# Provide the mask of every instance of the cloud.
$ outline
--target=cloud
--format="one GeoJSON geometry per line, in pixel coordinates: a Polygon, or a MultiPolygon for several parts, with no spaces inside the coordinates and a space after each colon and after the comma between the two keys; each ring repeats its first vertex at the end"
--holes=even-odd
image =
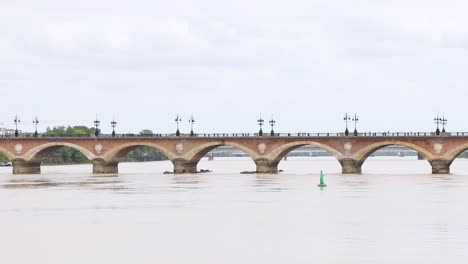
{"type": "MultiPolygon", "coordinates": [[[[343,112],[358,112],[362,117],[362,128],[368,130],[389,129],[385,118],[401,115],[394,129],[432,129],[432,122],[427,122],[435,113],[444,111],[456,120],[462,120],[460,106],[466,93],[468,51],[467,4],[462,1],[300,1],[246,1],[224,2],[208,0],[196,1],[91,1],[69,2],[45,0],[40,2],[22,1],[3,3],[0,12],[0,89],[3,96],[16,97],[21,93],[21,100],[6,101],[0,119],[7,120],[19,110],[23,116],[36,115],[71,123],[86,122],[98,112],[104,118],[115,114],[123,130],[138,130],[144,127],[159,131],[171,131],[172,117],[177,112],[197,115],[199,129],[207,131],[252,131],[256,129],[255,120],[259,113],[274,114],[279,118],[278,125],[286,130],[301,131],[309,130],[334,131],[343,128],[340,119],[343,112]],[[309,125],[313,121],[321,125],[309,125]]],[[[459,129],[468,129],[462,121],[453,125],[459,129]]]]}

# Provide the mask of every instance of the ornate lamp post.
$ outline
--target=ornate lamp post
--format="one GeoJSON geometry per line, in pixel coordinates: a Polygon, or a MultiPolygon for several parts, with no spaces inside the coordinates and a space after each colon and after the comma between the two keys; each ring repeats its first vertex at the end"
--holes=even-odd
{"type": "Polygon", "coordinates": [[[189,120],[190,125],[191,127],[190,136],[193,137],[194,135],[193,128],[193,124],[194,126],[195,121],[192,115],[189,120]]]}
{"type": "Polygon", "coordinates": [[[117,123],[114,118],[112,122],[111,120],[111,125],[113,130],[112,133],[112,137],[115,137],[116,136],[115,129],[116,125],[117,127],[117,123]]]}
{"type": "Polygon", "coordinates": [[[99,130],[98,128],[100,124],[100,122],[96,116],[96,120],[94,120],[95,132],[95,136],[98,137],[99,135],[99,130]]]}
{"type": "Polygon", "coordinates": [[[177,125],[176,136],[180,136],[180,134],[179,125],[182,120],[180,116],[178,115],[180,114],[177,114],[175,120],[175,121],[177,125]]]}
{"type": "Polygon", "coordinates": [[[345,132],[345,136],[348,136],[349,134],[348,125],[348,121],[352,120],[351,119],[348,113],[345,113],[343,121],[344,119],[346,126],[345,132]]]}
{"type": "Polygon", "coordinates": [[[38,131],[37,129],[39,122],[37,115],[34,120],[33,118],[33,123],[35,126],[35,130],[34,137],[38,137],[38,131]]]}
{"type": "Polygon", "coordinates": [[[262,125],[263,127],[264,121],[260,115],[260,117],[257,121],[260,128],[259,131],[259,136],[263,136],[262,125]]]}
{"type": "Polygon", "coordinates": [[[19,136],[18,127],[18,126],[21,122],[18,116],[16,115],[14,119],[15,129],[15,137],[18,137],[19,136]]]}
{"type": "Polygon", "coordinates": [[[434,122],[435,122],[437,126],[436,131],[436,135],[440,135],[439,125],[441,122],[441,118],[439,118],[438,115],[435,119],[434,117],[434,122]]]}
{"type": "Polygon", "coordinates": [[[358,135],[357,130],[357,123],[359,120],[357,114],[356,113],[352,119],[353,123],[354,121],[354,128],[355,126],[353,135],[356,136],[358,135]]]}
{"type": "Polygon", "coordinates": [[[271,130],[270,135],[273,136],[274,136],[274,127],[276,123],[276,122],[273,118],[273,116],[269,122],[270,126],[271,126],[271,130]]]}
{"type": "Polygon", "coordinates": [[[441,123],[443,127],[442,132],[445,133],[446,132],[445,127],[446,123],[447,125],[447,120],[444,116],[441,120],[441,123]]]}

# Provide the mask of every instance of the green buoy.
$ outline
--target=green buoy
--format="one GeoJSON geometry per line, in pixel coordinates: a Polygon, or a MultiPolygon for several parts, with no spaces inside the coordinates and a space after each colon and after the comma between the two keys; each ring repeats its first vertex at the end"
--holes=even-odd
{"type": "Polygon", "coordinates": [[[324,181],[324,178],[323,173],[321,170],[320,179],[320,184],[319,182],[318,187],[327,187],[327,186],[324,181]]]}

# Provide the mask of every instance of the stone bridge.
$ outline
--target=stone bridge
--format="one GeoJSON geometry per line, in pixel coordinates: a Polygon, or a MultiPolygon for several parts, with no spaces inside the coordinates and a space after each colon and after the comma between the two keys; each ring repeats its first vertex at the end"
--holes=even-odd
{"type": "Polygon", "coordinates": [[[43,159],[52,152],[61,147],[69,147],[77,150],[84,154],[93,164],[93,173],[118,174],[118,164],[126,154],[138,147],[145,146],[152,147],[161,151],[174,164],[174,173],[197,173],[197,162],[210,151],[220,146],[229,145],[241,150],[250,156],[255,163],[257,173],[277,173],[279,161],[291,151],[301,146],[310,145],[323,148],[335,157],[342,166],[342,173],[360,173],[362,164],[372,153],[381,148],[391,145],[402,145],[417,151],[432,165],[432,173],[437,174],[449,173],[451,164],[456,157],[468,148],[468,135],[455,133],[441,135],[408,133],[401,136],[382,133],[378,135],[374,134],[353,136],[345,136],[341,134],[323,136],[319,134],[315,136],[306,135],[266,136],[245,136],[245,134],[222,136],[215,136],[211,135],[190,137],[185,135],[179,137],[173,136],[146,137],[140,136],[127,137],[123,136],[113,137],[106,136],[100,137],[18,137],[0,138],[0,151],[13,163],[13,174],[31,174],[40,173],[40,166],[43,159]]]}

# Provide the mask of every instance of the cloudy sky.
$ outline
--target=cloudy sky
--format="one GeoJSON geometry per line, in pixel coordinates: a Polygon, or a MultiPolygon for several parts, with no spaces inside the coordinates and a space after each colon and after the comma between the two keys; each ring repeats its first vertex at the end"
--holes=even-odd
{"type": "Polygon", "coordinates": [[[36,114],[42,122],[41,131],[47,126],[83,124],[91,126],[97,113],[103,124],[104,133],[109,131],[112,117],[117,118],[119,132],[137,132],[144,128],[164,133],[175,130],[174,116],[179,112],[183,118],[182,130],[189,130],[188,118],[192,113],[196,120],[196,132],[253,132],[257,130],[256,120],[261,113],[266,120],[274,114],[279,132],[320,131],[342,131],[344,127],[343,116],[344,112],[357,113],[360,118],[359,129],[367,131],[428,131],[434,129],[433,119],[437,113],[445,113],[449,120],[449,129],[453,131],[468,131],[467,101],[468,97],[468,1],[402,1],[292,0],[287,1],[255,0],[220,1],[216,0],[168,1],[150,0],[146,1],[94,0],[66,1],[60,0],[22,1],[0,0],[0,122],[12,128],[14,115],[18,114],[23,121],[22,130],[33,130],[32,119],[36,114]]]}

